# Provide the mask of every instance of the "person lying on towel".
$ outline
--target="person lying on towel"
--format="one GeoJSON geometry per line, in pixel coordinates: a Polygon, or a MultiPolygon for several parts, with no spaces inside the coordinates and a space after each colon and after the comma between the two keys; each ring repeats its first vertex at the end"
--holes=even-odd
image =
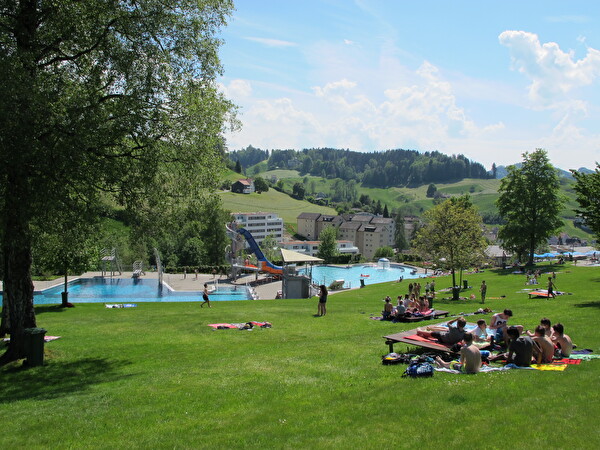
{"type": "Polygon", "coordinates": [[[466,322],[464,318],[460,316],[448,322],[448,331],[431,331],[417,330],[417,335],[427,338],[436,338],[441,344],[451,345],[455,344],[463,340],[465,336],[465,330],[466,322]],[[454,325],[455,321],[457,325],[454,325]]]}

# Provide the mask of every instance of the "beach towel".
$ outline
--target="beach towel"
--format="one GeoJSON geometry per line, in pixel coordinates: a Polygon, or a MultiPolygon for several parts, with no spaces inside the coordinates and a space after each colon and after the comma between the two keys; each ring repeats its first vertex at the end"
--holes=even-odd
{"type": "Polygon", "coordinates": [[[254,327],[265,328],[271,328],[273,324],[267,322],[250,321],[252,322],[238,323],[225,323],[207,324],[214,329],[231,329],[250,330],[254,327]]]}
{"type": "MultiPolygon", "coordinates": [[[[486,373],[498,371],[501,371],[510,370],[505,367],[494,367],[486,365],[483,365],[480,369],[479,373],[486,373]]],[[[467,373],[457,370],[453,369],[441,368],[437,368],[436,366],[435,371],[456,374],[465,374],[467,373]]]]}
{"type": "Polygon", "coordinates": [[[584,361],[588,361],[594,359],[600,359],[600,355],[586,354],[571,354],[570,357],[570,359],[575,359],[584,361]]]}
{"type": "Polygon", "coordinates": [[[563,364],[576,365],[580,364],[582,360],[581,359],[577,359],[563,358],[564,359],[555,360],[551,363],[556,364],[563,364]]]}
{"type": "Polygon", "coordinates": [[[568,364],[532,364],[531,367],[537,370],[548,371],[563,371],[567,368],[568,364]]]}
{"type": "Polygon", "coordinates": [[[130,308],[137,307],[137,304],[105,304],[105,307],[108,308],[112,309],[115,308],[130,308]]]}
{"type": "MultiPolygon", "coordinates": [[[[50,342],[58,339],[62,337],[60,336],[44,336],[44,342],[50,342]]],[[[5,342],[10,342],[10,338],[3,338],[2,341],[5,342]]]]}

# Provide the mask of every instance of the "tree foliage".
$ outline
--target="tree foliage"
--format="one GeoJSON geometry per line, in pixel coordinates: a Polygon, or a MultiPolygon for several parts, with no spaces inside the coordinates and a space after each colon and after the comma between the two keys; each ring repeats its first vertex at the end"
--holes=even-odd
{"type": "Polygon", "coordinates": [[[333,226],[328,226],[321,231],[319,238],[320,242],[317,257],[324,259],[325,263],[332,262],[334,258],[338,255],[337,242],[336,243],[337,235],[337,227],[333,226]]]}
{"type": "Polygon", "coordinates": [[[472,204],[468,196],[450,198],[429,210],[424,215],[426,223],[418,232],[412,244],[417,251],[423,258],[431,261],[440,267],[448,269],[452,272],[452,278],[453,286],[456,286],[455,271],[468,268],[482,261],[487,244],[483,236],[481,217],[472,204]]]}
{"type": "MultiPolygon", "coordinates": [[[[305,149],[300,151],[294,150],[273,150],[269,157],[268,152],[249,146],[247,149],[231,152],[229,157],[233,160],[237,159],[246,164],[255,164],[268,158],[268,169],[283,168],[298,168],[302,174],[310,174],[314,176],[332,179],[338,178],[344,182],[354,181],[359,182],[368,187],[416,186],[432,182],[440,183],[456,181],[466,178],[487,178],[492,177],[481,164],[471,161],[462,155],[449,156],[436,151],[422,153],[412,150],[399,149],[368,153],[328,148],[305,149]]],[[[340,200],[355,201],[355,198],[350,198],[346,195],[340,200]]]]}
{"type": "Polygon", "coordinates": [[[545,244],[548,238],[559,231],[563,224],[559,214],[563,206],[564,201],[560,194],[560,186],[557,171],[550,163],[546,152],[540,148],[532,153],[523,154],[524,159],[521,167],[509,166],[507,176],[502,179],[499,191],[500,195],[497,201],[498,211],[506,223],[499,233],[499,237],[503,243],[503,247],[516,253],[520,258],[527,254],[528,264],[533,264],[534,252],[539,245],[545,244]]]}
{"type": "Polygon", "coordinates": [[[109,195],[128,209],[169,209],[174,203],[198,196],[205,188],[214,188],[223,162],[224,147],[221,135],[233,107],[217,90],[216,77],[222,72],[217,53],[220,42],[215,33],[224,25],[232,7],[231,2],[173,0],[167,5],[161,1],[128,2],[108,0],[85,2],[58,0],[46,2],[21,0],[1,3],[0,12],[0,114],[1,141],[0,190],[4,200],[1,204],[4,269],[4,296],[10,322],[11,344],[3,362],[22,356],[23,328],[36,326],[30,271],[35,228],[42,229],[48,218],[61,217],[62,210],[76,212],[77,220],[85,221],[103,196],[109,195]]]}
{"type": "Polygon", "coordinates": [[[254,182],[255,190],[257,193],[268,192],[269,188],[269,185],[266,180],[261,177],[255,177],[254,182]]]}
{"type": "Polygon", "coordinates": [[[577,194],[577,201],[581,207],[575,211],[584,219],[585,225],[589,227],[596,234],[596,239],[600,241],[600,164],[596,163],[596,168],[594,173],[586,174],[578,172],[574,170],[571,171],[576,180],[574,188],[577,194]]]}

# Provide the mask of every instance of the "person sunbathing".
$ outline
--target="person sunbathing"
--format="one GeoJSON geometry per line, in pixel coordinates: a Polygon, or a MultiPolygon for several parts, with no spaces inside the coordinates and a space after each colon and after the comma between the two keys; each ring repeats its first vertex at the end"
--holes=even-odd
{"type": "Polygon", "coordinates": [[[553,332],[551,338],[551,340],[555,347],[555,352],[557,357],[562,358],[566,358],[570,357],[573,347],[573,343],[571,339],[568,335],[564,334],[564,328],[561,323],[557,323],[552,326],[553,332]]]}
{"type": "Polygon", "coordinates": [[[545,328],[539,324],[535,329],[535,333],[532,339],[534,341],[533,354],[534,358],[538,364],[544,364],[551,363],[554,356],[554,346],[550,338],[545,335],[545,328]]]}
{"type": "Polygon", "coordinates": [[[433,338],[446,345],[452,345],[462,341],[465,335],[464,327],[466,326],[466,320],[461,316],[448,322],[448,331],[443,332],[441,331],[431,331],[417,330],[417,335],[427,338],[433,338]],[[456,322],[455,327],[453,324],[456,322]]]}
{"type": "Polygon", "coordinates": [[[438,356],[436,357],[435,361],[438,366],[450,369],[454,369],[469,374],[474,374],[479,372],[482,365],[481,352],[473,343],[473,336],[470,332],[464,335],[464,345],[460,350],[460,359],[457,361],[453,361],[449,363],[444,361],[438,356]]]}

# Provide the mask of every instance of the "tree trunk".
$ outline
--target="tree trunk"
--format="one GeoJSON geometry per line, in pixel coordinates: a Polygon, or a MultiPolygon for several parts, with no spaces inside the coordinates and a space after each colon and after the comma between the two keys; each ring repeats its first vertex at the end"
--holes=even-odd
{"type": "Polygon", "coordinates": [[[455,269],[453,268],[451,269],[452,277],[452,291],[453,295],[452,299],[455,300],[459,300],[459,298],[460,288],[457,288],[456,283],[455,269]]]}
{"type": "MultiPolygon", "coordinates": [[[[26,220],[27,214],[19,205],[19,189],[9,189],[5,198],[6,210],[3,239],[4,263],[4,284],[3,303],[8,309],[8,330],[11,338],[8,350],[0,359],[0,365],[24,357],[23,329],[37,326],[33,304],[33,283],[31,277],[32,254],[31,247],[31,238],[26,220]]],[[[14,184],[8,184],[13,188],[18,181],[14,184]]]]}
{"type": "MultiPolygon", "coordinates": [[[[34,101],[34,89],[20,91],[17,102],[14,132],[20,136],[11,135],[7,145],[14,150],[5,155],[4,170],[7,175],[5,183],[3,229],[2,233],[4,257],[3,306],[8,309],[8,318],[7,329],[11,337],[7,352],[0,359],[0,365],[24,357],[24,328],[36,327],[35,312],[33,306],[33,285],[31,277],[32,251],[32,242],[30,228],[30,214],[33,209],[32,202],[33,187],[32,182],[32,165],[29,158],[35,155],[36,115],[31,112],[34,101]]],[[[36,86],[36,60],[33,51],[38,24],[37,2],[22,0],[19,4],[15,28],[18,57],[24,69],[22,75],[29,78],[31,87],[36,86]]]]}

